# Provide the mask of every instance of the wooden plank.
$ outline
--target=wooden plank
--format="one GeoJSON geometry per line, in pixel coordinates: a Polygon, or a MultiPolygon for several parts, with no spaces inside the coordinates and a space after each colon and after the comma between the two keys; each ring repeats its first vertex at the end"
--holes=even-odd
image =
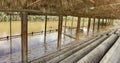
{"type": "Polygon", "coordinates": [[[65,27],[69,29],[76,29],[76,27],[64,26],[62,26],[62,27],[66,28],[65,27]]]}
{"type": "Polygon", "coordinates": [[[74,39],[75,39],[77,38],[70,35],[63,33],[64,35],[74,39]]]}

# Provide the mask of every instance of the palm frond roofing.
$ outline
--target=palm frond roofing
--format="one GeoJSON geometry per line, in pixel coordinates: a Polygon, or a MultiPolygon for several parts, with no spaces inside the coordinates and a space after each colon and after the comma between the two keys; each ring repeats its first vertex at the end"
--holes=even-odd
{"type": "MultiPolygon", "coordinates": [[[[77,16],[90,17],[94,17],[109,18],[120,18],[120,0],[0,0],[0,8],[3,9],[19,9],[19,10],[23,9],[32,10],[36,10],[40,12],[40,13],[37,14],[43,13],[41,14],[53,14],[60,15],[58,14],[69,15],[77,16]]],[[[30,13],[35,13],[31,11],[30,13]]]]}

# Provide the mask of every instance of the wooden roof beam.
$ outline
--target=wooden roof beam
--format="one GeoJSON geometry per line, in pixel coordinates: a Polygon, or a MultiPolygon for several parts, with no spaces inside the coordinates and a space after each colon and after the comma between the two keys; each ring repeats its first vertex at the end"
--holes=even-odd
{"type": "Polygon", "coordinates": [[[26,6],[29,7],[40,2],[42,0],[38,0],[34,2],[26,6]]]}

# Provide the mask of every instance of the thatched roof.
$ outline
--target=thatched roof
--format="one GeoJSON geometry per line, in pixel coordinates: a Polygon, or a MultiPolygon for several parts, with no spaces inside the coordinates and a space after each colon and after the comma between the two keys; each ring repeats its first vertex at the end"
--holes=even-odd
{"type": "Polygon", "coordinates": [[[120,0],[0,0],[0,7],[2,10],[3,11],[4,11],[8,9],[12,9],[8,11],[10,11],[14,10],[15,11],[21,11],[21,10],[25,11],[29,11],[30,14],[45,14],[58,15],[62,14],[63,15],[70,15],[77,16],[90,17],[94,17],[109,18],[120,18],[120,0]]]}

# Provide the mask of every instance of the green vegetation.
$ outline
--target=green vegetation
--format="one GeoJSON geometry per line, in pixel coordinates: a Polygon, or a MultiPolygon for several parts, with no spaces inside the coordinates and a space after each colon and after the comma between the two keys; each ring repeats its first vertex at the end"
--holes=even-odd
{"type": "MultiPolygon", "coordinates": [[[[28,15],[28,20],[31,21],[45,21],[45,16],[41,15],[43,16],[39,15],[28,15]]],[[[0,12],[0,22],[6,22],[10,21],[10,15],[7,13],[0,12]]],[[[20,21],[21,19],[20,20],[20,15],[19,14],[17,15],[11,15],[11,20],[14,21],[20,21]]],[[[49,21],[57,21],[58,20],[58,16],[48,16],[47,19],[49,21]]],[[[68,21],[71,21],[72,19],[71,15],[70,17],[69,15],[67,18],[68,21]]],[[[66,20],[65,16],[63,19],[66,20]]],[[[77,19],[75,16],[74,19],[77,19]]]]}
{"type": "MultiPolygon", "coordinates": [[[[28,20],[28,33],[35,32],[44,31],[45,25],[45,16],[36,15],[32,16],[34,15],[29,15],[28,18],[29,22],[28,20]]],[[[8,35],[10,34],[10,21],[9,23],[10,19],[10,15],[8,15],[5,13],[0,13],[0,36],[5,34],[8,35]]],[[[12,35],[17,34],[21,34],[21,23],[20,16],[18,15],[13,15],[11,16],[12,24],[12,35]]],[[[47,30],[51,30],[58,29],[58,18],[59,20],[58,16],[48,16],[47,18],[48,22],[47,23],[47,30]]],[[[67,17],[67,22],[66,26],[72,27],[71,26],[73,27],[77,27],[77,19],[78,21],[77,17],[74,17],[74,18],[70,16],[67,17]],[[73,20],[73,26],[71,24],[73,20]]],[[[88,19],[86,18],[81,18],[81,27],[87,27],[88,23],[88,19]]],[[[63,26],[65,26],[66,17],[63,17],[63,26]]],[[[97,25],[97,22],[96,23],[97,25]]]]}

